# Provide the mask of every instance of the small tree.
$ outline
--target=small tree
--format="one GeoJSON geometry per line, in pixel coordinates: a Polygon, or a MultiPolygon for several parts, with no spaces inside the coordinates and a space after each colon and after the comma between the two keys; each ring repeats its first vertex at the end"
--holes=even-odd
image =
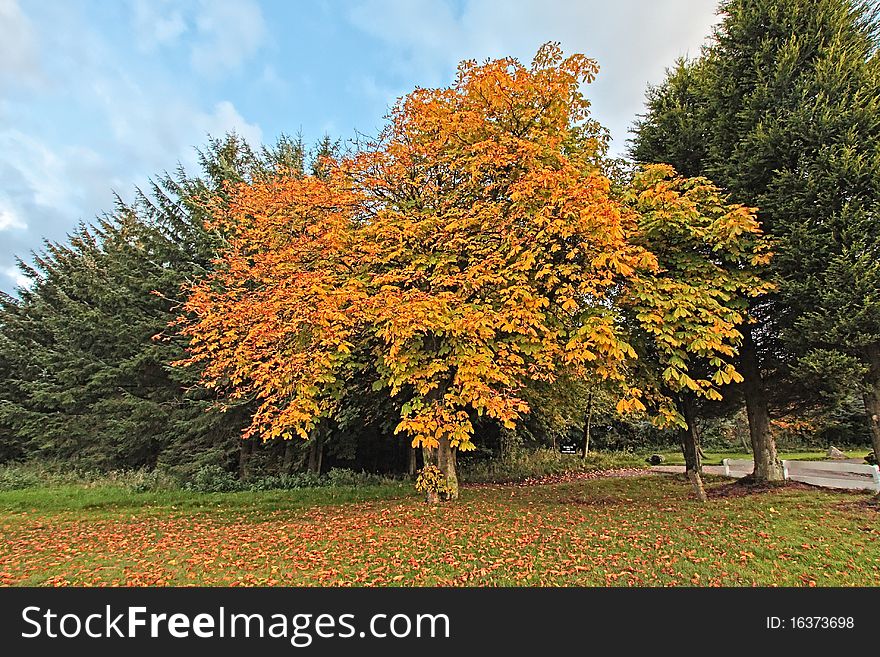
{"type": "Polygon", "coordinates": [[[761,233],[753,209],[728,203],[718,188],[705,179],[681,178],[670,167],[652,166],[637,174],[624,197],[639,215],[639,238],[658,259],[658,270],[635,281],[623,304],[635,314],[631,321],[637,332],[632,341],[640,356],[640,376],[651,389],[661,419],[679,428],[687,473],[699,498],[705,499],[701,477],[700,451],[696,425],[695,397],[721,401],[720,387],[743,381],[735,366],[735,355],[743,337],[738,328],[747,320],[748,301],[767,292],[771,287],[760,278],[760,271],[770,260],[769,246],[761,233]]]}
{"type": "Polygon", "coordinates": [[[875,447],[880,446],[880,326],[878,310],[878,183],[880,131],[880,60],[877,55],[880,30],[876,3],[857,0],[729,0],[721,4],[722,22],[700,60],[678,63],[662,86],[649,92],[647,115],[638,124],[631,154],[640,162],[669,162],[687,175],[705,175],[727,191],[735,201],[758,207],[763,228],[776,242],[772,273],[778,291],[750,308],[756,324],[744,326],[739,368],[745,379],[743,386],[755,459],[755,478],[763,481],[783,478],[770,428],[771,391],[791,388],[777,383],[797,368],[835,350],[864,372],[862,387],[875,447]],[[772,387],[765,383],[766,376],[774,377],[772,387]]]}

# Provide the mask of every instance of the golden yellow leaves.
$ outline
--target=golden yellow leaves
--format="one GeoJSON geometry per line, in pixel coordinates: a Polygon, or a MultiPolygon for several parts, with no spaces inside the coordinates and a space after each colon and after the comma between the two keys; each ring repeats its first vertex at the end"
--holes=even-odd
{"type": "MultiPolygon", "coordinates": [[[[722,399],[718,387],[742,381],[731,360],[742,337],[737,328],[745,319],[745,298],[765,293],[771,287],[760,278],[756,265],[768,261],[771,253],[751,208],[727,204],[720,191],[705,180],[680,178],[666,165],[647,167],[636,176],[633,186],[626,196],[639,217],[641,240],[657,259],[657,272],[643,275],[628,292],[625,304],[632,308],[640,328],[650,337],[660,375],[655,385],[661,398],[665,396],[664,389],[673,393],[685,391],[714,400],[722,399]]],[[[659,405],[667,409],[659,414],[665,422],[680,425],[680,418],[662,398],[659,405]]]]}
{"type": "Polygon", "coordinates": [[[631,397],[627,398],[623,398],[617,402],[616,407],[617,413],[624,414],[635,412],[641,412],[646,410],[645,406],[638,397],[631,397]]]}
{"type": "Polygon", "coordinates": [[[270,437],[306,436],[322,418],[330,417],[353,380],[370,376],[376,389],[405,397],[396,431],[429,448],[447,438],[457,449],[472,449],[473,417],[484,415],[511,429],[528,409],[520,391],[535,381],[553,382],[560,372],[615,381],[622,391],[619,412],[653,411],[672,423],[678,418],[657,388],[687,389],[709,397],[738,376],[729,361],[740,336],[734,327],[743,319],[739,296],[762,285],[742,261],[758,262],[768,256],[750,210],[725,204],[707,182],[678,180],[669,167],[648,168],[619,199],[596,163],[605,148],[598,126],[588,120],[588,104],[579,85],[594,78],[598,66],[582,54],[564,58],[556,43],[539,50],[530,69],[511,59],[462,63],[455,83],[447,89],[418,89],[396,105],[382,138],[339,162],[324,161],[324,176],[285,177],[233,187],[214,207],[214,223],[229,239],[213,273],[190,290],[184,332],[191,338],[192,362],[202,363],[208,384],[231,387],[231,395],[252,395],[261,402],[248,433],[270,437]],[[689,358],[711,360],[713,369],[704,377],[691,370],[689,358]],[[641,382],[652,370],[655,359],[659,380],[641,382]]]}

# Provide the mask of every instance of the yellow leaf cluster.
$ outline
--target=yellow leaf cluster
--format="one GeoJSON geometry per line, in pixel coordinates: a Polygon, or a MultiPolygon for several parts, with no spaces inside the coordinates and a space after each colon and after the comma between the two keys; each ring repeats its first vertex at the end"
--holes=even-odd
{"type": "MultiPolygon", "coordinates": [[[[397,102],[384,133],[353,155],[323,162],[324,176],[286,176],[234,186],[214,205],[211,226],[226,238],[212,273],[191,287],[181,325],[191,342],[189,364],[199,363],[206,383],[239,398],[252,396],[260,402],[247,434],[271,437],[307,436],[320,420],[332,416],[348,382],[359,377],[375,380],[374,389],[405,397],[396,431],[429,448],[444,440],[461,450],[473,448],[473,415],[484,415],[511,429],[529,409],[520,392],[533,381],[553,382],[562,370],[617,382],[621,391],[619,412],[642,412],[648,409],[633,382],[641,376],[637,362],[658,353],[664,386],[716,397],[713,383],[726,384],[738,377],[730,364],[743,314],[734,301],[760,284],[757,278],[731,275],[724,262],[765,259],[751,210],[726,206],[708,184],[680,180],[668,167],[647,168],[621,197],[599,167],[605,144],[580,88],[597,74],[596,63],[580,54],[564,58],[557,44],[547,44],[528,67],[513,59],[461,63],[455,83],[443,89],[418,89],[397,102]],[[689,358],[714,359],[714,373],[697,377],[687,367],[689,358]],[[714,255],[701,259],[675,252],[683,239],[714,255]]],[[[668,406],[653,391],[655,411],[669,420],[668,406]]]]}

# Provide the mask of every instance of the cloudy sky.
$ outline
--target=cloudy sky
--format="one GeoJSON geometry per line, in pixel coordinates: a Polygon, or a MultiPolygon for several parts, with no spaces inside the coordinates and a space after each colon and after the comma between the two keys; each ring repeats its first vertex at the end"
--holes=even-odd
{"type": "Polygon", "coordinates": [[[581,52],[599,60],[601,75],[586,91],[596,117],[612,131],[614,152],[623,152],[628,127],[642,108],[645,86],[661,81],[665,69],[680,55],[696,55],[716,20],[714,0],[329,0],[306,2],[271,0],[0,0],[0,289],[11,291],[19,280],[13,259],[40,247],[41,239],[60,240],[81,220],[88,221],[112,205],[114,191],[126,198],[152,174],[194,162],[194,148],[233,129],[253,143],[272,142],[280,133],[301,134],[310,142],[326,133],[346,140],[357,132],[375,134],[394,99],[415,87],[449,84],[460,59],[514,55],[527,63],[542,42],[559,40],[566,52],[581,52]]]}

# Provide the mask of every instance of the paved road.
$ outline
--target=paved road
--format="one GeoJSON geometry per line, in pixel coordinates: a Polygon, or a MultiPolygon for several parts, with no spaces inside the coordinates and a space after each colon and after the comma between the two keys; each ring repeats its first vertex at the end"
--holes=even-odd
{"type": "MultiPolygon", "coordinates": [[[[651,466],[650,470],[654,472],[674,474],[678,474],[685,473],[685,465],[659,465],[657,466],[651,466]]],[[[703,474],[724,475],[724,466],[703,465],[703,474]]]]}

